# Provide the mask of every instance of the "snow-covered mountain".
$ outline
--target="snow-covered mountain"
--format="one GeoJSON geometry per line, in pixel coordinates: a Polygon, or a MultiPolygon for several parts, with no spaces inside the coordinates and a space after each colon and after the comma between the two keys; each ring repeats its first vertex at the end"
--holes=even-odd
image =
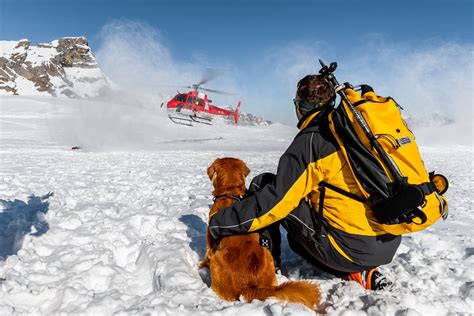
{"type": "Polygon", "coordinates": [[[46,44],[31,45],[31,42],[25,39],[17,41],[0,41],[0,94],[15,95],[42,95],[61,96],[85,98],[99,96],[109,87],[109,83],[100,69],[85,37],[65,37],[46,44]]]}

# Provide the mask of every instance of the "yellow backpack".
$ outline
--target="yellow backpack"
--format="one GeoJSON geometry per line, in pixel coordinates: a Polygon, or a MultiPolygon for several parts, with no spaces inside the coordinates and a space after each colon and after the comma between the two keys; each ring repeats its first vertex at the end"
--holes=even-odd
{"type": "Polygon", "coordinates": [[[385,231],[394,235],[400,235],[421,230],[431,225],[441,217],[447,217],[447,199],[442,195],[447,189],[448,183],[446,178],[441,175],[429,174],[426,170],[413,134],[401,116],[400,107],[392,98],[377,96],[369,86],[363,86],[362,95],[351,88],[345,88],[344,93],[348,99],[343,99],[338,108],[329,114],[330,129],[341,147],[342,152],[349,163],[355,179],[367,202],[371,206],[378,221],[382,224],[385,231]],[[361,114],[375,138],[403,177],[403,181],[399,182],[394,179],[380,155],[373,147],[362,127],[358,122],[350,106],[361,114]]]}
{"type": "Polygon", "coordinates": [[[447,199],[442,194],[449,188],[446,177],[427,172],[418,149],[414,136],[401,116],[400,107],[392,98],[377,96],[369,86],[363,85],[359,94],[349,83],[340,84],[333,74],[338,64],[334,62],[327,66],[320,60],[321,68],[319,72],[333,87],[335,91],[341,98],[341,104],[328,115],[330,128],[350,166],[357,183],[364,196],[363,200],[351,193],[326,184],[328,188],[365,203],[373,210],[373,214],[386,232],[395,235],[399,235],[422,230],[436,222],[440,217],[447,218],[447,199]]]}

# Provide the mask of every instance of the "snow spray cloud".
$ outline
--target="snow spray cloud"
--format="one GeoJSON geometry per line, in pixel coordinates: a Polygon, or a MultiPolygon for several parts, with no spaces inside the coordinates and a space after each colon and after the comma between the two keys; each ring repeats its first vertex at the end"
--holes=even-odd
{"type": "Polygon", "coordinates": [[[294,96],[296,82],[308,73],[315,73],[320,69],[316,58],[321,58],[327,62],[338,61],[339,66],[336,75],[341,82],[349,81],[354,84],[366,83],[372,85],[380,95],[392,95],[405,109],[404,116],[406,116],[410,126],[415,130],[420,143],[430,145],[439,143],[472,144],[473,134],[472,126],[473,116],[472,104],[473,96],[473,46],[469,44],[428,42],[410,46],[402,44],[384,44],[390,41],[372,37],[366,38],[349,52],[336,52],[327,44],[321,42],[307,43],[295,42],[268,52],[258,65],[252,68],[266,76],[252,76],[261,80],[257,83],[253,82],[254,91],[248,90],[248,100],[257,99],[261,101],[262,94],[266,96],[265,103],[255,108],[258,113],[274,113],[273,119],[281,120],[289,124],[297,123],[291,101],[294,96]]]}
{"type": "MultiPolygon", "coordinates": [[[[104,26],[100,34],[102,41],[97,54],[98,61],[105,74],[123,90],[130,94],[141,97],[145,95],[154,95],[166,99],[175,94],[177,89],[186,90],[183,86],[188,86],[200,80],[204,70],[209,67],[218,68],[224,72],[232,70],[233,66],[225,61],[208,61],[205,56],[193,56],[189,62],[180,61],[173,57],[166,44],[166,40],[160,35],[159,31],[143,22],[124,20],[116,20],[104,26]]],[[[235,90],[235,84],[224,75],[211,83],[218,83],[220,89],[235,90]]]]}
{"type": "MultiPolygon", "coordinates": [[[[180,74],[180,67],[174,61],[167,47],[163,44],[163,40],[156,30],[142,23],[131,21],[122,21],[116,20],[104,26],[100,34],[101,44],[97,54],[98,61],[102,69],[113,82],[130,94],[142,95],[145,93],[159,92],[165,90],[167,85],[179,74],[185,78],[188,74],[185,72],[180,74]]],[[[188,65],[189,69],[194,66],[188,65]]]]}
{"type": "Polygon", "coordinates": [[[404,108],[408,123],[415,131],[419,142],[426,145],[443,144],[457,144],[472,145],[473,137],[473,111],[472,107],[473,93],[473,46],[456,43],[442,42],[444,43],[428,43],[414,49],[400,45],[385,45],[377,49],[375,42],[370,49],[376,53],[370,58],[366,56],[364,61],[352,63],[347,69],[349,80],[356,75],[374,85],[381,95],[392,95],[404,108]]]}
{"type": "MultiPolygon", "coordinates": [[[[428,42],[411,45],[391,42],[383,38],[366,37],[354,44],[349,52],[336,51],[332,45],[324,42],[293,42],[283,46],[270,48],[266,51],[256,52],[253,59],[237,66],[225,61],[208,61],[205,56],[192,57],[186,62],[176,59],[157,30],[143,23],[125,20],[118,20],[105,25],[100,35],[101,44],[97,54],[98,62],[104,72],[119,88],[108,95],[100,107],[93,110],[82,109],[72,127],[68,129],[79,145],[103,149],[112,145],[121,149],[148,148],[155,142],[157,134],[164,141],[174,140],[178,134],[184,138],[189,131],[175,126],[169,126],[164,112],[160,111],[159,105],[174,95],[178,86],[187,85],[197,82],[203,70],[208,66],[227,69],[230,75],[220,77],[212,88],[237,92],[244,111],[294,126],[296,122],[292,101],[297,81],[308,73],[316,73],[319,68],[316,58],[322,58],[327,62],[338,61],[337,77],[341,82],[348,81],[354,84],[365,83],[371,84],[379,94],[392,96],[403,106],[411,128],[415,130],[419,143],[429,145],[440,143],[472,144],[473,135],[472,126],[472,65],[472,44],[428,42]]],[[[235,104],[237,97],[223,100],[218,96],[212,95],[216,104],[235,104]]],[[[207,138],[211,132],[206,130],[202,136],[195,127],[192,137],[207,138]]]]}
{"type": "Polygon", "coordinates": [[[305,75],[315,71],[316,67],[316,60],[317,56],[323,56],[329,49],[327,45],[323,42],[303,43],[294,42],[277,48],[271,48],[266,51],[262,52],[262,56],[255,58],[240,75],[239,82],[242,87],[242,102],[249,110],[253,114],[275,121],[294,126],[296,125],[296,118],[292,100],[295,94],[296,83],[305,75]]]}
{"type": "MultiPolygon", "coordinates": [[[[98,62],[102,70],[112,83],[114,89],[95,102],[73,102],[77,112],[73,118],[63,121],[68,125],[61,129],[60,140],[64,143],[81,146],[90,150],[131,150],[164,147],[163,143],[168,143],[179,135],[182,139],[190,136],[200,139],[209,137],[209,131],[200,131],[199,127],[192,132],[170,124],[160,104],[166,101],[176,94],[177,86],[189,85],[198,81],[201,75],[209,63],[202,57],[197,58],[192,62],[182,62],[175,60],[157,30],[143,23],[126,20],[116,20],[104,26],[100,34],[101,43],[96,54],[98,62]]],[[[227,78],[219,78],[218,89],[233,91],[235,86],[227,78]]],[[[223,61],[213,67],[229,69],[229,65],[223,61]]]]}

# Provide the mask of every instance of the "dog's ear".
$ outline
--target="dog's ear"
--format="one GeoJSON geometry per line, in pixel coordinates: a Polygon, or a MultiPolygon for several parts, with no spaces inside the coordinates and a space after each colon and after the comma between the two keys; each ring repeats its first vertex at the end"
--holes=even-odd
{"type": "Polygon", "coordinates": [[[208,175],[210,180],[212,181],[214,176],[216,172],[216,166],[219,159],[217,159],[210,165],[212,166],[208,167],[207,172],[208,175]]]}
{"type": "Polygon", "coordinates": [[[213,177],[216,171],[215,172],[215,168],[214,165],[210,165],[212,166],[208,167],[207,172],[208,175],[210,180],[212,180],[213,177]]]}
{"type": "Polygon", "coordinates": [[[242,168],[244,176],[247,177],[250,172],[250,170],[244,162],[242,168]]]}

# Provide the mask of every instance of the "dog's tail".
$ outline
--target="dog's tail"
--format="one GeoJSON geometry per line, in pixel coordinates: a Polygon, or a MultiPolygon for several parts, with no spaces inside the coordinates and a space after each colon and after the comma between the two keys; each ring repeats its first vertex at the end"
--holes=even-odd
{"type": "Polygon", "coordinates": [[[269,288],[256,288],[250,289],[243,293],[243,297],[248,301],[255,299],[262,300],[262,301],[268,298],[274,298],[281,301],[303,304],[311,309],[316,309],[319,303],[321,294],[317,285],[313,282],[300,280],[302,281],[291,281],[285,282],[277,286],[269,288]]]}

